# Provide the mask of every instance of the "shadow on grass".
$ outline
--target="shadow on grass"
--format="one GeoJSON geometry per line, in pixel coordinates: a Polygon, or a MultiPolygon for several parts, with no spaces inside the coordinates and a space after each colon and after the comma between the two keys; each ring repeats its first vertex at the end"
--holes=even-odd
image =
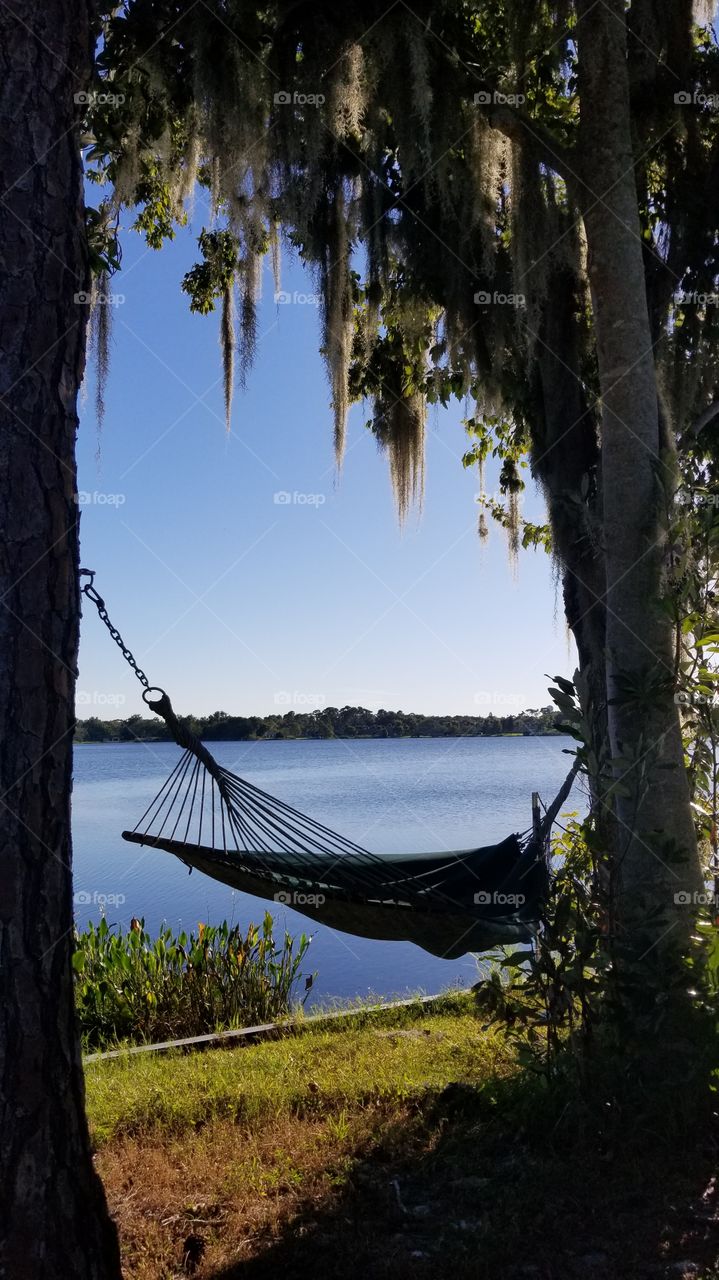
{"type": "Polygon", "coordinates": [[[478,1088],[452,1084],[436,1095],[425,1095],[402,1126],[383,1124],[372,1141],[354,1152],[349,1173],[305,1206],[263,1239],[253,1241],[254,1258],[212,1272],[212,1280],[263,1280],[272,1276],[402,1280],[406,1277],[458,1280],[651,1280],[717,1276],[719,1210],[713,1181],[717,1146],[709,1093],[698,1081],[663,1087],[647,1107],[640,1082],[621,1077],[596,1085],[602,1101],[587,1109],[567,1084],[548,1088],[527,1076],[478,1088]]]}

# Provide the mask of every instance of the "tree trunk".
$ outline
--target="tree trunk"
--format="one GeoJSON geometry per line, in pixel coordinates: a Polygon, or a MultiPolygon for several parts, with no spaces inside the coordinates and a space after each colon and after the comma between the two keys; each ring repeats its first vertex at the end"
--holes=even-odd
{"type": "Polygon", "coordinates": [[[576,319],[580,306],[576,277],[561,265],[549,279],[541,336],[536,355],[543,410],[542,421],[532,424],[532,470],[542,484],[547,502],[555,551],[562,566],[565,615],[576,642],[589,732],[587,742],[594,758],[588,776],[595,806],[600,803],[607,742],[605,588],[599,512],[600,494],[598,426],[596,409],[588,403],[580,371],[580,335],[576,319]]]}
{"type": "Polygon", "coordinates": [[[0,143],[3,197],[0,203],[0,513],[0,653],[0,849],[0,1274],[8,1280],[100,1280],[121,1275],[116,1235],[92,1161],[84,1108],[84,1086],[73,1009],[71,958],[73,917],[70,824],[71,761],[78,626],[78,519],[75,472],[76,398],[83,365],[87,308],[74,299],[88,281],[82,205],[82,179],[74,95],[87,86],[92,63],[89,0],[47,0],[41,5],[9,0],[0,7],[0,99],[5,127],[0,143]]]}
{"type": "Polygon", "coordinates": [[[693,912],[681,899],[702,887],[674,690],[673,631],[670,617],[660,608],[665,552],[664,493],[672,487],[671,446],[662,436],[646,291],[631,139],[624,0],[579,0],[580,163],[602,403],[602,458],[606,608],[608,722],[614,774],[614,813],[618,827],[616,903],[623,950],[638,962],[654,950],[653,963],[690,934],[693,912]]]}

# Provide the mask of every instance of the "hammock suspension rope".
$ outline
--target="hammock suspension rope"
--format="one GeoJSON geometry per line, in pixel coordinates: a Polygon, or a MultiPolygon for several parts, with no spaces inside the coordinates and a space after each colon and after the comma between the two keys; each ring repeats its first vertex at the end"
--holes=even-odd
{"type": "Polygon", "coordinates": [[[80,570],[89,580],[81,587],[143,687],[142,698],[151,711],[163,718],[182,753],[175,767],[132,831],[123,831],[124,840],[174,854],[185,863],[234,888],[286,904],[317,921],[359,936],[413,941],[430,952],[449,958],[504,943],[533,939],[549,877],[549,845],[552,825],[569,793],[579,766],[576,759],[556,798],[541,816],[535,792],[532,827],[493,846],[446,853],[383,856],[369,851],[224,768],[175,713],[166,691],[152,684],[108,616],[104,601],[95,588],[93,571],[80,570]]]}

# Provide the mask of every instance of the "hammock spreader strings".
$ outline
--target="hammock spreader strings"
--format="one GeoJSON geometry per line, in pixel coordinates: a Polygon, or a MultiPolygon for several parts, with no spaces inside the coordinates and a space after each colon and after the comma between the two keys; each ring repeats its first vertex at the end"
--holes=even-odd
{"type": "MultiPolygon", "coordinates": [[[[219,855],[251,873],[260,873],[278,885],[302,885],[309,890],[328,889],[347,900],[385,902],[449,913],[467,910],[467,901],[455,898],[443,885],[448,870],[448,862],[418,874],[402,875],[397,863],[372,853],[220,766],[204,745],[177,719],[167,694],[162,690],[158,699],[145,698],[150,708],[164,719],[176,743],[186,749],[172,774],[132,833],[122,833],[134,842],[166,848],[180,856],[203,850],[202,827],[212,840],[207,852],[216,862],[219,855]]],[[[521,861],[531,848],[534,856],[526,858],[525,876],[535,872],[538,860],[548,860],[547,835],[562,799],[560,795],[541,820],[539,827],[518,837],[521,861]]],[[[472,869],[462,857],[456,860],[472,876],[472,869]]],[[[482,879],[475,874],[478,889],[482,879]]]]}
{"type": "MultiPolygon", "coordinates": [[[[132,832],[123,832],[123,837],[135,843],[164,848],[180,856],[201,854],[278,883],[327,888],[349,900],[393,902],[446,912],[467,911],[467,901],[457,901],[442,885],[453,865],[474,876],[472,867],[461,854],[454,863],[437,855],[441,866],[402,875],[402,860],[395,861],[374,854],[263,791],[221,766],[197,737],[176,716],[166,691],[151,684],[108,616],[103,600],[94,588],[92,571],[82,571],[90,580],[81,590],[92,602],[143,687],[142,697],[148,707],[165,721],[175,742],[182,748],[184,753],[132,832]]],[[[506,871],[520,870],[519,879],[536,871],[540,863],[548,873],[551,826],[570,790],[580,764],[576,761],[553,803],[528,831],[516,837],[516,857],[506,871]]]]}
{"type": "MultiPolygon", "coordinates": [[[[309,890],[330,889],[348,900],[393,902],[448,912],[466,909],[466,901],[458,900],[442,886],[452,861],[446,861],[425,871],[403,874],[401,864],[374,854],[232,774],[214,761],[212,775],[188,745],[177,765],[132,832],[122,834],[135,843],[163,848],[181,857],[204,853],[216,862],[223,858],[238,870],[261,874],[278,885],[302,885],[309,890]]],[[[532,831],[521,837],[519,851],[523,856],[535,841],[532,831]]],[[[455,862],[471,875],[471,870],[460,856],[455,862]]],[[[536,867],[536,858],[527,858],[527,873],[536,867]]],[[[542,857],[542,838],[540,834],[537,855],[542,857]]],[[[476,876],[477,888],[483,886],[480,877],[476,876]]]]}

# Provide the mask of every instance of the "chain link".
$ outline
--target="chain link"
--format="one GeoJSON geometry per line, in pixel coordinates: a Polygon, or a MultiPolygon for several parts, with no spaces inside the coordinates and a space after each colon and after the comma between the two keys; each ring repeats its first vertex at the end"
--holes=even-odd
{"type": "Polygon", "coordinates": [[[90,576],[90,581],[81,588],[83,594],[96,606],[99,617],[109,631],[112,638],[119,647],[124,658],[145,690],[153,689],[145,672],[139,667],[132,652],[125,643],[120,633],[111,621],[107,612],[104,600],[93,586],[94,571],[81,570],[81,576],[90,576]]]}

